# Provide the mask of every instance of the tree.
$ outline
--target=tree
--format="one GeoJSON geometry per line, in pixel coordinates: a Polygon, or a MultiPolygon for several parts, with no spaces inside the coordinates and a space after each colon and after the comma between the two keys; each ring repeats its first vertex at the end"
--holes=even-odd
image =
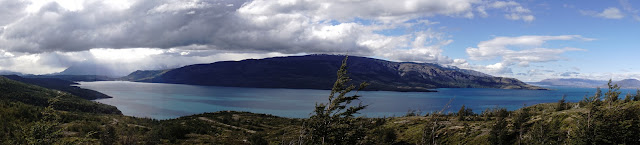
{"type": "Polygon", "coordinates": [[[442,118],[440,113],[433,113],[426,121],[426,122],[422,131],[422,140],[421,144],[429,144],[433,145],[438,144],[439,131],[438,133],[438,131],[446,127],[446,126],[438,121],[442,118]]]}
{"type": "Polygon", "coordinates": [[[490,131],[489,134],[489,140],[490,144],[497,145],[503,145],[510,144],[509,137],[509,132],[508,127],[507,129],[508,124],[504,117],[497,117],[497,118],[494,125],[492,126],[490,131]]]}
{"type": "Polygon", "coordinates": [[[597,119],[597,115],[599,111],[598,107],[593,104],[589,104],[585,107],[589,110],[588,111],[587,113],[581,115],[583,119],[577,120],[577,128],[572,138],[573,144],[595,144],[596,131],[595,130],[597,124],[595,123],[597,119]]]}
{"type": "Polygon", "coordinates": [[[458,115],[458,119],[459,121],[463,121],[467,120],[464,118],[467,116],[475,115],[474,114],[471,108],[464,107],[466,106],[464,105],[463,105],[460,110],[459,110],[457,114],[458,115]]]}
{"type": "Polygon", "coordinates": [[[113,125],[105,125],[105,126],[100,133],[100,141],[102,144],[103,145],[111,145],[116,143],[118,135],[117,137],[115,126],[114,128],[113,125]]]}
{"type": "Polygon", "coordinates": [[[490,110],[491,109],[487,108],[482,112],[482,116],[484,120],[485,121],[489,121],[490,119],[490,110]]]}
{"type": "Polygon", "coordinates": [[[514,115],[513,122],[514,128],[518,133],[517,143],[520,144],[522,143],[523,136],[526,128],[525,127],[525,123],[530,120],[529,119],[531,115],[529,112],[530,110],[531,109],[525,106],[526,107],[524,107],[515,113],[517,114],[514,115]]]}
{"type": "Polygon", "coordinates": [[[629,93],[627,93],[624,100],[625,103],[632,101],[632,100],[634,96],[629,93]]]}
{"type": "Polygon", "coordinates": [[[565,94],[561,97],[563,98],[559,100],[556,108],[556,111],[561,111],[567,109],[566,106],[567,105],[565,101],[565,99],[567,95],[565,94]]]}
{"type": "MultiPolygon", "coordinates": [[[[638,136],[640,136],[640,106],[638,106],[634,103],[613,103],[611,99],[607,96],[607,102],[612,102],[611,106],[603,106],[587,105],[588,112],[582,115],[582,117],[577,120],[577,128],[572,138],[573,144],[640,144],[640,140],[638,140],[638,136]]],[[[612,93],[606,92],[609,94],[617,95],[618,93],[614,84],[612,93]]]]}
{"type": "Polygon", "coordinates": [[[558,118],[551,117],[543,115],[540,120],[537,121],[531,126],[530,131],[530,140],[526,141],[527,143],[534,144],[564,144],[566,135],[563,131],[561,127],[562,127],[562,120],[558,118]]]}
{"type": "Polygon", "coordinates": [[[460,121],[464,121],[465,119],[464,120],[465,116],[465,105],[462,105],[461,109],[459,110],[457,116],[458,114],[458,120],[460,121]]]}
{"type": "Polygon", "coordinates": [[[386,127],[378,127],[375,129],[373,129],[371,134],[372,134],[373,141],[372,142],[364,143],[367,144],[393,144],[395,143],[397,139],[397,135],[394,128],[386,127]]]}
{"type": "Polygon", "coordinates": [[[595,102],[597,102],[601,101],[602,93],[601,89],[599,88],[601,87],[597,87],[596,92],[591,100],[595,102]]]}
{"type": "Polygon", "coordinates": [[[610,79],[607,85],[608,85],[608,90],[605,94],[605,101],[608,105],[610,107],[612,103],[614,103],[620,98],[618,98],[621,93],[619,90],[620,90],[620,86],[619,86],[616,84],[612,85],[612,80],[610,79]]]}
{"type": "Polygon", "coordinates": [[[63,128],[61,127],[59,122],[61,118],[56,110],[55,111],[53,105],[60,100],[61,96],[56,96],[58,97],[53,98],[48,101],[49,105],[41,112],[42,118],[38,121],[29,126],[22,129],[22,137],[18,139],[18,143],[23,144],[54,144],[59,142],[59,138],[63,136],[63,128]]]}
{"type": "Polygon", "coordinates": [[[359,111],[366,108],[367,106],[360,103],[357,105],[348,105],[353,101],[358,100],[361,96],[356,93],[365,88],[368,84],[365,82],[361,83],[353,95],[347,95],[356,88],[353,84],[348,84],[351,80],[348,75],[347,70],[347,64],[348,56],[346,56],[340,68],[337,72],[337,80],[336,80],[329,96],[327,104],[321,103],[316,105],[313,114],[308,121],[309,126],[307,129],[311,136],[310,141],[315,144],[354,144],[365,135],[362,127],[356,124],[359,119],[354,117],[354,114],[358,114],[359,111]]]}
{"type": "Polygon", "coordinates": [[[633,101],[640,101],[640,89],[638,90],[637,91],[633,98],[633,101]]]}

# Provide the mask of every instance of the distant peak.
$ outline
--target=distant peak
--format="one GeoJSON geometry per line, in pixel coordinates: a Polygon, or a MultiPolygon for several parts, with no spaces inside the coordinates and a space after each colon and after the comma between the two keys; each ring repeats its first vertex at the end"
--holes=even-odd
{"type": "Polygon", "coordinates": [[[640,80],[634,79],[624,79],[622,80],[620,81],[640,81],[640,80]]]}

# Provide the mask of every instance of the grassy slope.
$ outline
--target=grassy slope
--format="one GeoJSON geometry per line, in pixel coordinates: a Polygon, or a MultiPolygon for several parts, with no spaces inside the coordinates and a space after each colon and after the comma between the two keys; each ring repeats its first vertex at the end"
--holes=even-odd
{"type": "Polygon", "coordinates": [[[64,135],[56,139],[56,143],[69,142],[80,139],[89,139],[84,143],[96,144],[109,139],[109,128],[113,128],[115,135],[114,144],[155,144],[159,143],[178,144],[208,143],[223,144],[247,144],[247,139],[255,134],[269,138],[277,138],[283,135],[280,130],[293,130],[289,127],[295,127],[302,122],[298,119],[291,119],[267,115],[242,112],[226,112],[208,113],[183,117],[177,119],[160,121],[151,119],[123,116],[115,107],[86,100],[62,91],[52,90],[0,77],[0,117],[0,144],[20,144],[26,142],[20,139],[29,135],[25,131],[35,127],[40,123],[53,121],[45,121],[45,107],[49,105],[49,100],[57,97],[61,100],[52,104],[59,119],[54,122],[59,124],[56,128],[62,129],[64,135]],[[269,132],[276,132],[276,136],[269,132]]]}

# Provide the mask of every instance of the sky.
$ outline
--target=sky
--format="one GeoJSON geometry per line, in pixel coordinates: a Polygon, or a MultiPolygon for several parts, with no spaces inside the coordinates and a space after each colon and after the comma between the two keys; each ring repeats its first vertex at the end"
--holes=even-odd
{"type": "Polygon", "coordinates": [[[0,70],[30,74],[47,74],[60,72],[71,66],[99,66],[119,70],[118,76],[137,70],[164,69],[199,63],[269,57],[314,54],[345,54],[377,58],[386,60],[431,63],[475,70],[496,76],[511,77],[526,81],[537,81],[548,78],[583,78],[605,80],[612,79],[617,80],[631,78],[640,79],[640,70],[636,60],[640,50],[640,1],[632,0],[522,0],[518,1],[484,0],[328,0],[321,1],[301,0],[55,0],[0,0],[0,70]]]}

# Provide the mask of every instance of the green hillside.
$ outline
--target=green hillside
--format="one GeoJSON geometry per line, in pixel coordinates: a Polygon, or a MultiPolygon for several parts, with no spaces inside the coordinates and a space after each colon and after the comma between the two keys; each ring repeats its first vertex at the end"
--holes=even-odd
{"type": "Polygon", "coordinates": [[[0,96],[0,100],[4,100],[10,102],[19,102],[36,106],[45,107],[49,105],[49,101],[53,98],[57,97],[61,100],[53,105],[54,109],[58,110],[96,113],[115,114],[122,114],[116,107],[102,104],[90,101],[71,94],[69,93],[56,90],[52,90],[48,89],[38,86],[24,83],[12,80],[5,77],[0,76],[0,96]]]}

